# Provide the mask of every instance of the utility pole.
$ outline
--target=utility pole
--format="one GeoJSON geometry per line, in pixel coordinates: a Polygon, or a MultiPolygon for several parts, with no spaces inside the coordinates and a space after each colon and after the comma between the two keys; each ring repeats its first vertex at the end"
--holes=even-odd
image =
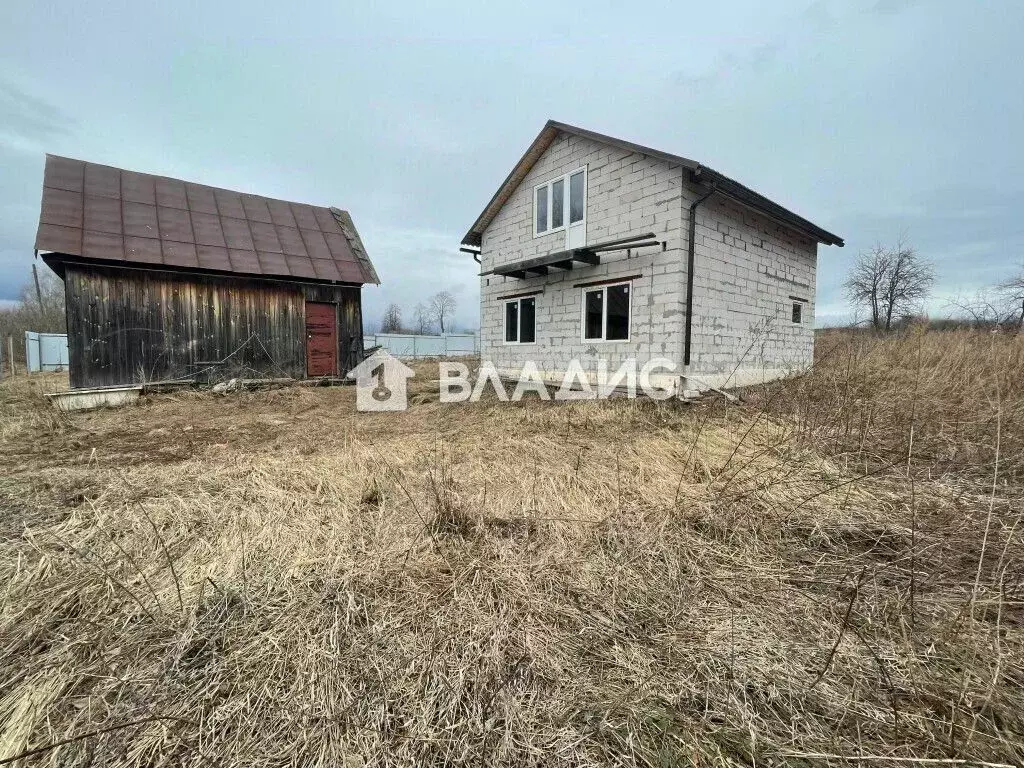
{"type": "Polygon", "coordinates": [[[32,269],[37,298],[41,315],[43,314],[44,310],[39,278],[36,264],[32,264],[32,269]]]}

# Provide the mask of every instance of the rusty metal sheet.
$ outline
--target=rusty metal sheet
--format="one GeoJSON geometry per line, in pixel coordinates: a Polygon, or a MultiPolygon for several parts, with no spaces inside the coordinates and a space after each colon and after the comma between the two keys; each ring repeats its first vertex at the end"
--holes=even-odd
{"type": "Polygon", "coordinates": [[[161,242],[163,253],[163,263],[168,265],[182,267],[198,267],[199,263],[195,246],[194,244],[164,240],[161,242]]]}
{"type": "Polygon", "coordinates": [[[341,274],[341,280],[348,282],[358,282],[363,278],[364,272],[358,264],[353,262],[335,262],[341,274]]]}
{"type": "Polygon", "coordinates": [[[84,228],[91,231],[122,235],[122,224],[121,201],[115,198],[96,196],[86,196],[85,200],[84,223],[84,228]]]}
{"type": "Polygon", "coordinates": [[[127,236],[125,240],[125,261],[158,264],[163,263],[160,241],[154,238],[127,236]]]}
{"type": "Polygon", "coordinates": [[[117,260],[124,260],[125,256],[124,241],[120,235],[86,230],[83,234],[82,255],[87,258],[93,258],[117,260]]]}
{"type": "Polygon", "coordinates": [[[305,245],[297,228],[281,226],[275,227],[277,235],[283,251],[287,255],[303,256],[307,254],[305,245]]]}
{"type": "Polygon", "coordinates": [[[142,174],[136,174],[128,172],[122,172],[121,179],[121,195],[123,200],[133,202],[156,205],[154,181],[153,177],[142,174]]]}
{"type": "Polygon", "coordinates": [[[281,200],[267,199],[267,203],[274,226],[285,227],[298,228],[289,203],[281,200]]]}
{"type": "Polygon", "coordinates": [[[324,233],[342,234],[341,228],[329,209],[325,208],[314,208],[314,214],[319,226],[319,230],[324,233]]]}
{"type": "Polygon", "coordinates": [[[301,237],[306,247],[308,255],[313,258],[325,258],[330,259],[332,256],[322,233],[318,231],[310,230],[300,230],[301,237]]]}
{"type": "Polygon", "coordinates": [[[341,271],[338,266],[333,260],[321,259],[312,259],[313,269],[317,278],[327,280],[339,281],[344,279],[341,271]]]}
{"type": "Polygon", "coordinates": [[[286,257],[282,254],[278,253],[257,252],[263,274],[287,275],[291,275],[286,257]]]}
{"type": "Polygon", "coordinates": [[[251,274],[264,274],[263,270],[255,252],[251,250],[241,250],[228,248],[228,252],[232,266],[232,271],[240,273],[251,274]]]}
{"type": "Polygon", "coordinates": [[[90,163],[85,165],[84,193],[87,199],[99,197],[121,199],[120,176],[119,169],[90,163]]]}
{"type": "Polygon", "coordinates": [[[152,238],[158,238],[159,232],[158,227],[156,206],[133,202],[125,201],[122,207],[123,225],[124,233],[129,236],[152,238]]]}
{"type": "Polygon", "coordinates": [[[197,255],[200,268],[223,271],[232,271],[232,264],[229,258],[227,249],[223,247],[204,245],[196,245],[197,255]]]}
{"type": "Polygon", "coordinates": [[[55,189],[43,199],[40,222],[54,225],[74,227],[81,227],[83,212],[83,198],[82,193],[55,189]]]}
{"type": "Polygon", "coordinates": [[[306,257],[292,256],[286,257],[288,268],[292,276],[310,278],[316,278],[317,275],[313,267],[312,260],[306,257]]]}
{"type": "Polygon", "coordinates": [[[191,216],[194,234],[196,243],[200,245],[218,246],[225,247],[226,242],[221,224],[221,220],[218,216],[206,213],[192,212],[191,216]]]}
{"type": "Polygon", "coordinates": [[[267,203],[264,199],[254,195],[247,194],[243,194],[242,199],[243,207],[245,211],[246,217],[250,222],[260,222],[269,224],[273,223],[267,203]]]}
{"type": "Polygon", "coordinates": [[[185,183],[181,181],[164,177],[157,177],[154,182],[157,206],[181,209],[187,209],[188,205],[185,186],[186,187],[185,183]]]}
{"type": "Polygon", "coordinates": [[[194,216],[198,213],[218,216],[218,210],[213,188],[202,185],[189,183],[186,188],[188,207],[194,216]]]}
{"type": "Polygon", "coordinates": [[[241,193],[215,188],[214,193],[219,215],[223,217],[245,220],[245,211],[242,205],[241,193]]]}
{"type": "Polygon", "coordinates": [[[250,221],[250,227],[255,247],[258,252],[263,251],[273,253],[283,253],[283,249],[280,243],[273,225],[257,221],[250,221]]]}
{"type": "Polygon", "coordinates": [[[255,249],[248,222],[243,219],[239,219],[224,217],[220,220],[227,246],[231,248],[251,251],[255,249]]]}
{"type": "Polygon", "coordinates": [[[187,210],[162,206],[157,207],[159,226],[159,232],[161,240],[168,240],[178,242],[194,242],[190,215],[187,210]]]}
{"type": "Polygon", "coordinates": [[[330,233],[325,233],[324,238],[328,246],[330,252],[333,258],[340,261],[357,261],[356,257],[348,241],[343,235],[330,233]]]}
{"type": "Polygon", "coordinates": [[[76,227],[67,227],[43,223],[40,223],[35,244],[36,249],[42,251],[50,251],[76,254],[80,252],[82,241],[82,230],[76,227]]]}
{"type": "Polygon", "coordinates": [[[48,156],[44,176],[44,187],[69,191],[83,192],[84,173],[86,164],[81,161],[65,158],[48,156]]]}
{"type": "Polygon", "coordinates": [[[100,260],[113,260],[232,272],[251,275],[290,276],[314,281],[377,282],[377,277],[347,212],[280,200],[49,155],[46,160],[43,195],[36,245],[39,250],[100,260]]]}
{"type": "Polygon", "coordinates": [[[297,224],[300,229],[309,229],[314,230],[318,229],[318,222],[311,206],[307,205],[293,203],[291,206],[292,212],[297,224]]]}

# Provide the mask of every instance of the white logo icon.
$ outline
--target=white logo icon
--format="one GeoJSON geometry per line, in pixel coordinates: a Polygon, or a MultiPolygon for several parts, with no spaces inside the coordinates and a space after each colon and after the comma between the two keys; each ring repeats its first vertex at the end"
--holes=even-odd
{"type": "Polygon", "coordinates": [[[415,371],[383,350],[378,350],[349,372],[346,377],[356,379],[357,394],[356,403],[357,411],[368,412],[403,411],[407,409],[407,379],[415,376],[415,371]]]}

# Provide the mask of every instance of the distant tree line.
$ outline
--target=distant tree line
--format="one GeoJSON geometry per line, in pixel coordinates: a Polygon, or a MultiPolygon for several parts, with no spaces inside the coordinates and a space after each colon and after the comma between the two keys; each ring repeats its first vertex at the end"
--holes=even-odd
{"type": "Polygon", "coordinates": [[[8,336],[12,337],[16,361],[23,362],[24,355],[24,335],[26,331],[50,333],[66,333],[66,323],[63,282],[48,269],[36,270],[34,277],[24,284],[14,305],[6,308],[0,308],[0,341],[4,346],[3,353],[6,357],[8,336]]]}
{"type": "MultiPolygon", "coordinates": [[[[847,296],[857,311],[867,313],[867,322],[875,331],[889,332],[909,323],[927,319],[924,306],[930,296],[936,279],[934,265],[906,242],[905,236],[901,235],[892,246],[878,244],[859,255],[845,283],[847,296]]],[[[983,288],[970,298],[957,298],[946,302],[956,316],[940,321],[929,320],[930,324],[943,327],[969,325],[979,327],[1024,330],[1024,263],[1017,270],[998,283],[983,288]]]]}
{"type": "Polygon", "coordinates": [[[411,324],[406,325],[403,319],[402,307],[395,303],[389,304],[384,313],[379,328],[379,333],[409,333],[423,335],[428,335],[438,332],[442,334],[451,331],[452,319],[457,306],[454,296],[449,291],[441,291],[430,297],[426,303],[421,302],[416,305],[412,313],[411,324]]]}

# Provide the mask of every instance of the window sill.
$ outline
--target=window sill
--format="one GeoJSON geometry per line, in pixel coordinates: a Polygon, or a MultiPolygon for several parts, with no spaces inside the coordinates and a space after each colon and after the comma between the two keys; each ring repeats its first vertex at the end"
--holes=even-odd
{"type": "Polygon", "coordinates": [[[552,234],[563,233],[565,232],[565,226],[561,226],[554,229],[549,229],[542,232],[536,232],[535,230],[533,237],[535,239],[547,236],[552,234]]]}

